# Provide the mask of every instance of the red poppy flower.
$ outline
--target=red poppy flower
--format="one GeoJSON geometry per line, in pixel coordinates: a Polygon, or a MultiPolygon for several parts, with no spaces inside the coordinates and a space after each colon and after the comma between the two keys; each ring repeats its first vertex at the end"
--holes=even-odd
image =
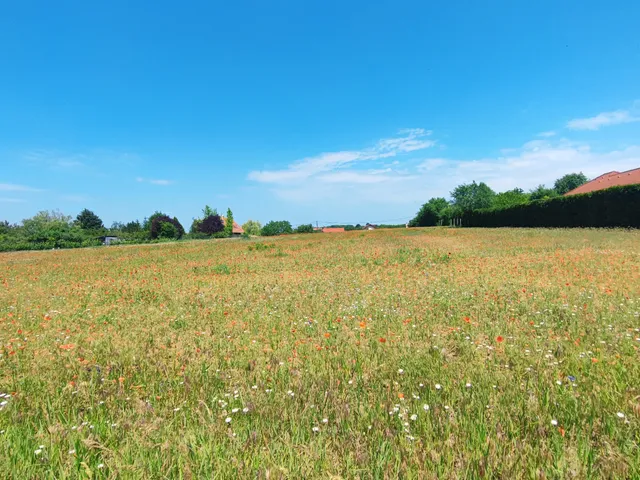
{"type": "Polygon", "coordinates": [[[498,343],[502,343],[504,340],[505,339],[501,336],[498,336],[496,339],[496,340],[498,343]]]}

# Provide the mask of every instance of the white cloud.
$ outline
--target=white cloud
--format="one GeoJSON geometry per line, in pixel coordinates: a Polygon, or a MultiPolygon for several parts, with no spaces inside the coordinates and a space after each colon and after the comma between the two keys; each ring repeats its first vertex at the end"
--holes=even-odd
{"type": "Polygon", "coordinates": [[[0,191],[29,192],[37,192],[42,190],[22,185],[15,184],[1,183],[0,184],[0,191]]]}
{"type": "Polygon", "coordinates": [[[162,179],[147,179],[142,177],[138,177],[137,176],[136,181],[140,183],[147,183],[155,185],[163,186],[167,186],[173,184],[174,182],[170,180],[162,179]]]}
{"type": "Polygon", "coordinates": [[[427,172],[438,168],[446,164],[447,162],[444,158],[433,158],[425,160],[417,167],[418,171],[423,172],[427,172]]]}
{"type": "Polygon", "coordinates": [[[634,115],[630,112],[626,110],[616,110],[618,111],[604,112],[593,117],[576,119],[571,120],[567,124],[567,128],[574,130],[597,130],[602,127],[607,126],[635,122],[640,121],[640,117],[634,115]]]}
{"type": "Polygon", "coordinates": [[[40,167],[45,166],[55,170],[60,170],[95,169],[106,165],[111,166],[117,165],[122,166],[132,166],[139,162],[138,156],[134,154],[100,149],[93,149],[82,152],[66,152],[53,149],[32,149],[22,154],[22,158],[29,164],[40,167]]]}
{"type": "Polygon", "coordinates": [[[496,191],[504,191],[518,187],[529,190],[540,184],[552,185],[556,179],[567,173],[583,171],[590,179],[612,170],[625,170],[640,167],[640,145],[635,145],[622,149],[602,152],[593,150],[588,144],[572,142],[566,139],[548,140],[537,139],[526,143],[521,148],[507,149],[509,153],[494,157],[464,160],[438,158],[425,160],[409,170],[401,172],[392,169],[376,170],[365,170],[345,169],[335,172],[327,172],[290,185],[280,185],[270,191],[282,200],[313,206],[320,200],[325,208],[340,213],[345,208],[361,209],[365,205],[377,205],[383,208],[393,204],[401,213],[406,208],[410,212],[429,198],[440,196],[449,197],[449,192],[459,184],[474,181],[485,182],[496,191]]]}
{"type": "Polygon", "coordinates": [[[0,197],[0,203],[24,203],[25,201],[24,199],[14,198],[4,198],[0,197]]]}
{"type": "Polygon", "coordinates": [[[546,131],[538,134],[539,137],[547,138],[552,137],[556,135],[556,132],[554,131],[546,131]]]}
{"type": "Polygon", "coordinates": [[[278,170],[252,171],[247,175],[250,180],[266,183],[286,184],[303,180],[320,174],[324,174],[344,168],[358,162],[371,161],[383,158],[393,157],[399,154],[407,153],[427,148],[434,146],[436,142],[427,138],[433,132],[422,129],[406,129],[399,132],[401,136],[392,138],[383,139],[377,142],[375,146],[364,150],[354,151],[343,151],[323,153],[317,156],[306,158],[289,165],[286,169],[278,170]]]}

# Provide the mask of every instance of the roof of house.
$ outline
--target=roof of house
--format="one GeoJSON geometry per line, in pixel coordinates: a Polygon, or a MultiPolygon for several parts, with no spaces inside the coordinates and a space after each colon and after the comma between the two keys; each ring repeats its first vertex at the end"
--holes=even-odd
{"type": "Polygon", "coordinates": [[[616,186],[622,186],[636,184],[640,184],[640,168],[621,172],[614,171],[606,173],[566,193],[565,196],[588,193],[616,186]]]}
{"type": "Polygon", "coordinates": [[[322,229],[322,232],[326,233],[330,233],[345,232],[345,230],[343,227],[335,228],[326,227],[322,229]]]}
{"type": "MultiPolygon", "coordinates": [[[[236,222],[234,220],[233,225],[233,229],[232,233],[235,234],[243,234],[244,232],[243,228],[236,222]]],[[[222,220],[226,227],[226,219],[225,217],[221,217],[222,220]]]]}

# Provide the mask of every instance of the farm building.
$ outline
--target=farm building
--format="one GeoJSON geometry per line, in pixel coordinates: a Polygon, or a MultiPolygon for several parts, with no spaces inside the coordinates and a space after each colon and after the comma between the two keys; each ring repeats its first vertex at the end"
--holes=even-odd
{"type": "Polygon", "coordinates": [[[367,223],[364,228],[366,230],[375,230],[377,227],[378,226],[373,224],[367,223]]]}
{"type": "Polygon", "coordinates": [[[345,229],[342,227],[337,228],[335,227],[326,227],[322,228],[322,230],[323,233],[334,233],[345,232],[345,229]]]}
{"type": "Polygon", "coordinates": [[[101,236],[97,238],[104,244],[102,245],[109,245],[114,244],[120,242],[120,238],[116,236],[101,236]]]}
{"type": "MultiPolygon", "coordinates": [[[[233,230],[232,234],[234,237],[238,237],[242,235],[244,232],[243,228],[236,222],[234,220],[233,225],[233,230]]],[[[226,219],[225,217],[221,217],[222,222],[226,227],[226,219]]]]}
{"type": "Polygon", "coordinates": [[[623,186],[636,184],[640,184],[640,168],[639,168],[622,172],[613,171],[604,174],[566,193],[565,196],[588,193],[616,186],[623,186]]]}

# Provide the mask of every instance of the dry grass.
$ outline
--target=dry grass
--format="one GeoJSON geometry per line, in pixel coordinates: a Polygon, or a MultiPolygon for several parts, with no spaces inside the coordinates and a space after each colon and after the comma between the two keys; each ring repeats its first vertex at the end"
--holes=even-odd
{"type": "Polygon", "coordinates": [[[0,255],[0,393],[9,394],[0,412],[0,476],[7,478],[123,477],[128,478],[332,478],[631,478],[640,476],[640,357],[640,233],[619,231],[488,230],[419,229],[298,236],[259,241],[217,241],[0,255]]]}

